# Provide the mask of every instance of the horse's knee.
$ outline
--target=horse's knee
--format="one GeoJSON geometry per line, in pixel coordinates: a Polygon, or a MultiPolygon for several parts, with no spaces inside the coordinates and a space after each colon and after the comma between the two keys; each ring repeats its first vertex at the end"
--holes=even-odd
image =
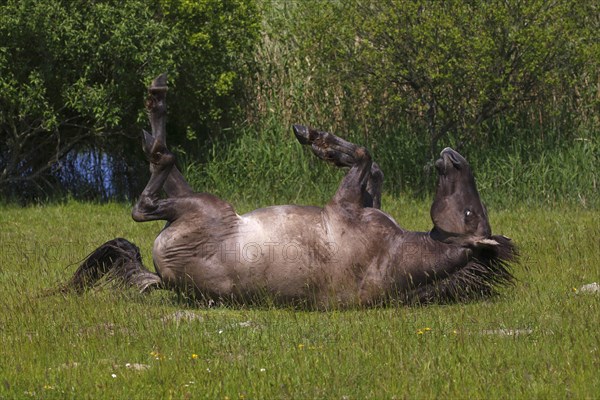
{"type": "Polygon", "coordinates": [[[150,197],[142,193],[142,196],[138,200],[132,209],[132,216],[133,220],[137,222],[141,222],[148,221],[151,213],[156,210],[156,206],[150,197]]]}
{"type": "Polygon", "coordinates": [[[147,219],[144,217],[146,217],[145,213],[143,213],[138,205],[136,203],[132,209],[132,219],[137,222],[143,222],[147,219]]]}

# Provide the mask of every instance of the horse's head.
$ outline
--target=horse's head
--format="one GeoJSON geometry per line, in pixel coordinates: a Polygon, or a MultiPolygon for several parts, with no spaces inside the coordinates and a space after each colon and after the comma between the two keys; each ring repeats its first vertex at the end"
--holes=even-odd
{"type": "Polygon", "coordinates": [[[443,242],[472,247],[489,246],[494,246],[498,244],[491,236],[491,229],[486,210],[480,199],[469,163],[457,152],[450,148],[445,148],[441,153],[441,158],[436,161],[435,165],[438,172],[438,179],[436,193],[430,212],[434,227],[432,231],[432,237],[443,242]]]}

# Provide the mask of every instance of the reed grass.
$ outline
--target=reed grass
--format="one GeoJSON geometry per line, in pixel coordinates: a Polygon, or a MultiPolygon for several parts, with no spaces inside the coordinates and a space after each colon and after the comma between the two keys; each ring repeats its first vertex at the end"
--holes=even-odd
{"type": "MultiPolygon", "coordinates": [[[[290,126],[283,126],[280,120],[275,119],[261,130],[248,127],[242,129],[235,140],[226,144],[215,144],[205,164],[184,161],[186,176],[197,190],[212,192],[235,202],[251,203],[255,207],[286,202],[304,204],[314,202],[321,205],[334,193],[344,172],[318,159],[296,141],[290,126]]],[[[470,163],[477,179],[479,189],[488,206],[506,208],[518,204],[557,206],[562,204],[594,209],[600,207],[600,142],[591,134],[566,143],[530,142],[507,143],[503,149],[468,146],[459,149],[470,163]]],[[[385,175],[384,190],[396,197],[410,197],[420,201],[432,197],[437,175],[433,166],[433,160],[427,157],[426,145],[404,131],[370,140],[370,148],[361,135],[333,132],[359,144],[368,146],[375,161],[379,163],[385,175]]],[[[443,145],[453,146],[452,142],[443,145]]]]}

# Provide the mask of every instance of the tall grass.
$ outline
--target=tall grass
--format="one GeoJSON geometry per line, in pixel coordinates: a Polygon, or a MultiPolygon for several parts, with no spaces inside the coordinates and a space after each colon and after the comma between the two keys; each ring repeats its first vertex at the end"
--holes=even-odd
{"type": "MultiPolygon", "coordinates": [[[[242,202],[256,207],[284,203],[310,203],[325,204],[334,193],[344,172],[318,159],[296,141],[290,126],[285,126],[276,117],[259,130],[249,127],[243,128],[232,143],[214,145],[206,164],[184,162],[186,176],[197,190],[212,192],[235,203],[242,202]]],[[[460,150],[471,164],[484,202],[490,206],[505,208],[521,203],[556,206],[563,204],[576,205],[586,208],[597,208],[600,204],[600,144],[595,136],[574,139],[567,143],[529,142],[508,143],[504,148],[468,146],[460,150]]],[[[427,157],[427,146],[408,133],[401,131],[369,140],[374,161],[379,163],[385,175],[384,191],[393,197],[428,198],[433,194],[437,175],[432,160],[427,157]]],[[[346,138],[363,145],[365,138],[359,134],[345,134],[346,138]]],[[[443,145],[455,145],[451,142],[443,145]]]]}
{"type": "Polygon", "coordinates": [[[595,208],[600,205],[600,167],[600,149],[597,139],[577,139],[554,148],[546,146],[536,149],[506,151],[485,159],[478,153],[474,158],[478,169],[476,170],[481,192],[484,197],[489,199],[495,204],[506,206],[521,202],[529,204],[546,204],[551,205],[566,203],[595,208]]]}
{"type": "Polygon", "coordinates": [[[256,207],[287,203],[304,204],[310,203],[323,204],[331,197],[341,177],[342,172],[330,167],[312,155],[309,150],[298,143],[291,130],[273,124],[258,132],[247,128],[232,142],[226,144],[220,143],[213,146],[209,161],[203,165],[193,162],[184,163],[186,177],[197,190],[211,192],[235,204],[242,203],[256,207]]]}

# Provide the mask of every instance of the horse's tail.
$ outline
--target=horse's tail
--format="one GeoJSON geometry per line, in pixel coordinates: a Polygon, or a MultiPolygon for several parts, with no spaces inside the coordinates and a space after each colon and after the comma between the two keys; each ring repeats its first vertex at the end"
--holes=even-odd
{"type": "Polygon", "coordinates": [[[116,238],[105,243],[88,255],[80,265],[70,280],[59,289],[63,292],[73,290],[80,293],[95,286],[108,283],[137,288],[142,292],[161,287],[162,281],[159,275],[150,271],[144,267],[139,249],[136,245],[123,238],[116,238]]]}

